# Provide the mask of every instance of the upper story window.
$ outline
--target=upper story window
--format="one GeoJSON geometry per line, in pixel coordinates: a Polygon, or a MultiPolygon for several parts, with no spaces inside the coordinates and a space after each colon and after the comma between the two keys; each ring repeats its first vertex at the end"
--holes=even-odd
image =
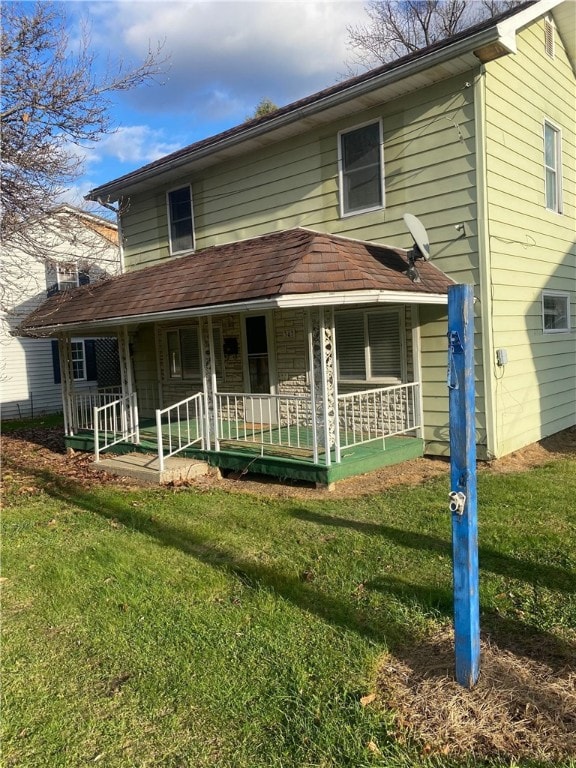
{"type": "Polygon", "coordinates": [[[55,262],[46,262],[46,277],[47,295],[50,296],[56,293],[74,289],[79,285],[84,285],[90,283],[90,277],[88,269],[78,269],[77,263],[55,262]]]}
{"type": "Polygon", "coordinates": [[[570,307],[569,294],[558,292],[542,292],[542,306],[543,328],[544,333],[551,333],[566,332],[570,331],[570,307]]]}
{"type": "Polygon", "coordinates": [[[79,285],[78,270],[75,264],[58,264],[56,267],[56,274],[58,289],[59,291],[63,291],[73,289],[79,285]]]}
{"type": "Polygon", "coordinates": [[[167,192],[167,198],[169,226],[170,253],[173,254],[193,250],[194,248],[194,235],[192,202],[191,187],[189,185],[167,192]]]}
{"type": "Polygon", "coordinates": [[[349,215],[377,209],[384,206],[382,135],[382,121],[372,123],[339,133],[339,167],[341,216],[349,215]]]}
{"type": "Polygon", "coordinates": [[[546,120],[544,123],[544,157],[546,208],[557,213],[562,213],[562,177],[561,170],[562,166],[561,145],[561,130],[546,120]]]}

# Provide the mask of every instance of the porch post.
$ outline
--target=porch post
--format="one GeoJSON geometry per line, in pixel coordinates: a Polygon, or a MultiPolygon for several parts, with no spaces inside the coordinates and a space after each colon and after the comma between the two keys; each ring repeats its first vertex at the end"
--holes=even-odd
{"type": "MultiPolygon", "coordinates": [[[[136,399],[134,397],[135,392],[134,385],[134,380],[130,354],[128,326],[122,326],[117,335],[121,378],[122,394],[122,398],[129,398],[129,404],[126,412],[123,408],[123,420],[125,412],[128,415],[128,424],[123,424],[123,428],[130,432],[134,432],[138,433],[138,416],[136,399]]],[[[139,442],[139,437],[136,433],[135,442],[139,442]]]]}
{"type": "Polygon", "coordinates": [[[65,434],[69,436],[73,435],[77,428],[76,410],[74,406],[74,391],[71,346],[71,338],[69,334],[63,334],[58,337],[58,348],[60,368],[64,424],[65,434]]]}
{"type": "Polygon", "coordinates": [[[417,304],[412,304],[411,309],[412,345],[413,373],[413,379],[417,384],[417,390],[415,395],[414,408],[414,417],[419,426],[416,432],[417,437],[424,438],[424,414],[423,403],[422,380],[421,349],[420,324],[420,319],[419,308],[417,304]]]}
{"type": "Polygon", "coordinates": [[[201,317],[199,321],[199,347],[201,351],[204,406],[204,440],[206,449],[210,451],[213,434],[215,450],[219,450],[219,443],[217,425],[216,392],[216,381],[212,326],[211,317],[201,317]]]}
{"type": "MultiPolygon", "coordinates": [[[[309,345],[311,349],[310,380],[313,408],[313,416],[320,428],[317,432],[317,443],[323,445],[325,452],[325,463],[328,467],[331,463],[331,449],[336,446],[336,460],[339,462],[337,412],[337,390],[335,370],[334,317],[333,307],[325,308],[321,307],[310,312],[309,319],[309,345]]],[[[315,461],[317,461],[316,450],[315,461]]]]}

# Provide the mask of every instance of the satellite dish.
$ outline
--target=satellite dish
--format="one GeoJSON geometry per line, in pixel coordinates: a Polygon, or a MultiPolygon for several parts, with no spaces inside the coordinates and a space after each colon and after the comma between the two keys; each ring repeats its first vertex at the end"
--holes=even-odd
{"type": "Polygon", "coordinates": [[[413,238],[415,246],[412,251],[418,251],[412,255],[414,259],[422,258],[427,262],[430,258],[431,254],[429,240],[425,227],[417,217],[409,213],[405,213],[403,217],[405,223],[409,231],[413,238]]]}
{"type": "Polygon", "coordinates": [[[420,283],[420,276],[415,266],[415,261],[419,259],[426,261],[430,260],[431,254],[429,240],[425,227],[417,217],[409,213],[405,213],[403,217],[405,223],[415,243],[408,253],[409,268],[406,273],[411,280],[416,283],[420,283]]]}

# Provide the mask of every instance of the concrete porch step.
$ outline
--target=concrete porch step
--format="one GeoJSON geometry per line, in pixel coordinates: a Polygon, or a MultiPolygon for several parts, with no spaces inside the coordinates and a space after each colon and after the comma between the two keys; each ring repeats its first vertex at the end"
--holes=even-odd
{"type": "Polygon", "coordinates": [[[164,471],[160,471],[158,457],[143,453],[130,453],[103,458],[98,462],[93,462],[92,467],[99,471],[105,471],[120,476],[129,477],[144,483],[159,484],[167,484],[171,482],[190,480],[208,473],[209,465],[205,462],[189,458],[169,457],[164,460],[164,471]]]}

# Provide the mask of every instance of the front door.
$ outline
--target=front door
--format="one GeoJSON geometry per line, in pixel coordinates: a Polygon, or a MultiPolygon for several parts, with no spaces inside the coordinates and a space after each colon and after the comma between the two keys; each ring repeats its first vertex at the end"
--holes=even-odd
{"type": "Polygon", "coordinates": [[[276,423],[275,404],[268,396],[274,391],[274,386],[269,347],[269,323],[266,315],[254,315],[245,317],[245,368],[247,383],[247,390],[252,396],[246,398],[246,421],[258,424],[265,424],[276,423]]]}

